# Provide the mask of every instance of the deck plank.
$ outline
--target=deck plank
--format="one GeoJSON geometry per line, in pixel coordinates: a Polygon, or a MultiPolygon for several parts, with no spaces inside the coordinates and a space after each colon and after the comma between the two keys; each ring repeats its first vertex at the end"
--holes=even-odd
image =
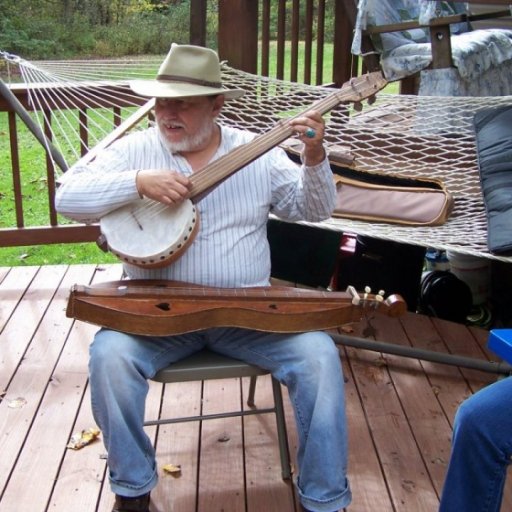
{"type": "MultiPolygon", "coordinates": [[[[291,482],[282,480],[281,463],[279,453],[276,420],[274,414],[251,415],[244,418],[244,442],[245,466],[248,512],[266,510],[270,512],[294,511],[294,495],[291,482]]],[[[271,379],[269,375],[258,377],[256,386],[255,403],[257,408],[273,407],[273,397],[271,379]]],[[[248,408],[246,403],[248,394],[249,378],[244,380],[244,407],[248,408]]],[[[283,388],[283,400],[286,406],[291,407],[286,392],[283,388]]],[[[294,429],[293,425],[288,422],[287,428],[291,433],[294,429]]]]}
{"type": "MultiPolygon", "coordinates": [[[[195,512],[196,506],[198,463],[200,450],[200,422],[189,422],[175,424],[161,425],[159,428],[157,446],[157,457],[160,480],[158,485],[152,494],[152,500],[155,506],[155,511],[178,510],[185,512],[195,512]],[[167,474],[162,474],[161,467],[167,464],[172,464],[181,467],[181,474],[177,477],[167,474]]],[[[161,418],[169,418],[194,416],[200,413],[202,398],[202,387],[200,382],[188,382],[166,384],[164,388],[161,414],[161,418]]]]}
{"type": "MultiPolygon", "coordinates": [[[[88,278],[94,274],[94,267],[88,267],[92,272],[89,276],[85,271],[86,267],[80,266],[76,268],[72,267],[52,304],[52,312],[44,317],[38,331],[42,333],[41,339],[54,351],[52,362],[39,359],[37,347],[31,347],[16,375],[22,378],[26,375],[31,379],[44,379],[44,386],[40,385],[38,391],[45,394],[36,401],[39,405],[23,445],[23,451],[18,457],[15,468],[1,501],[0,510],[45,510],[55,481],[58,476],[60,467],[77,413],[83,400],[83,394],[87,384],[87,360],[88,346],[97,327],[81,323],[74,323],[63,314],[71,285],[88,278]],[[35,354],[33,362],[29,356],[33,349],[35,354]],[[73,326],[69,339],[67,339],[68,331],[73,326]],[[25,485],[29,477],[31,486],[25,485]]],[[[57,267],[42,267],[38,277],[51,269],[56,276],[57,267]]],[[[52,294],[52,287],[45,286],[34,290],[48,290],[52,294]]],[[[35,292],[29,291],[24,297],[38,296],[35,292]]],[[[79,487],[89,480],[85,479],[74,484],[79,487]]],[[[34,285],[38,285],[38,281],[34,279],[34,285]]]]}
{"type": "MultiPolygon", "coordinates": [[[[437,399],[436,393],[424,372],[419,360],[389,355],[385,355],[384,358],[392,376],[394,386],[426,468],[435,492],[440,493],[444,479],[445,470],[441,462],[447,458],[450,448],[450,442],[451,428],[437,399]]],[[[398,345],[409,346],[407,334],[403,329],[403,325],[396,322],[391,322],[389,318],[382,317],[377,320],[380,332],[385,333],[382,337],[383,341],[392,342],[398,345]]]]}
{"type": "MultiPolygon", "coordinates": [[[[364,400],[366,415],[379,456],[389,490],[395,505],[399,505],[404,510],[435,510],[438,500],[423,459],[407,417],[400,394],[395,381],[408,363],[401,358],[395,360],[377,353],[349,348],[348,352],[352,362],[352,369],[356,376],[356,381],[364,400]]],[[[396,342],[387,338],[381,323],[389,319],[378,314],[374,322],[379,334],[379,341],[396,342]]],[[[400,340],[405,335],[399,331],[399,323],[391,322],[394,328],[392,337],[400,340]]],[[[361,336],[363,325],[358,325],[355,332],[361,336]]]]}
{"type": "MultiPolygon", "coordinates": [[[[244,483],[241,418],[223,418],[203,422],[201,437],[201,453],[199,473],[199,510],[206,510],[230,512],[239,512],[245,509],[244,483]]],[[[233,411],[240,407],[241,401],[241,394],[239,384],[233,385],[232,379],[221,379],[217,380],[204,381],[203,413],[208,414],[233,411]]]]}
{"type": "Polygon", "coordinates": [[[7,390],[8,383],[16,370],[31,339],[34,329],[38,324],[52,296],[52,292],[44,291],[41,275],[34,285],[32,292],[26,290],[37,274],[39,269],[34,267],[20,269],[16,268],[8,274],[0,286],[1,299],[0,304],[0,340],[3,356],[0,360],[0,389],[7,390]],[[41,291],[37,287],[39,282],[43,287],[41,291]]]}
{"type": "MultiPolygon", "coordinates": [[[[1,382],[6,392],[5,398],[0,404],[0,448],[2,455],[0,464],[1,486],[3,494],[0,508],[16,509],[15,504],[29,498],[33,488],[38,489],[41,479],[36,471],[29,490],[25,484],[19,487],[24,490],[21,496],[17,488],[21,482],[25,483],[28,476],[26,456],[29,455],[31,460],[36,460],[36,454],[31,454],[27,439],[33,427],[33,419],[41,416],[43,396],[51,379],[52,372],[65,341],[71,322],[61,316],[65,297],[60,295],[48,307],[65,272],[65,267],[45,267],[36,273],[35,269],[30,269],[31,281],[34,277],[32,289],[28,291],[22,290],[22,286],[28,286],[28,281],[18,281],[15,290],[23,295],[0,338],[2,349],[2,375],[12,374],[10,382],[1,382]],[[18,399],[24,401],[24,406],[11,408],[11,401],[18,399]],[[28,448],[20,452],[21,447],[28,448]]],[[[10,276],[24,277],[29,275],[14,271],[10,276]]],[[[42,497],[38,494],[38,501],[42,497]]]]}
{"type": "MultiPolygon", "coordinates": [[[[65,448],[72,432],[95,425],[90,408],[87,371],[88,346],[97,327],[65,318],[64,313],[69,287],[76,282],[103,281],[120,278],[120,265],[81,265],[37,267],[0,268],[0,387],[6,392],[0,403],[0,512],[65,512],[110,512],[113,501],[107,478],[103,444],[100,440],[77,452],[65,448]],[[12,399],[23,396],[27,403],[21,408],[7,407],[12,399]]],[[[349,431],[349,474],[354,498],[347,512],[365,512],[371,510],[402,512],[436,510],[449,456],[451,429],[456,408],[467,396],[496,379],[495,374],[340,346],[346,381],[346,402],[349,431]]],[[[153,512],[242,512],[296,512],[298,508],[294,486],[282,480],[274,415],[257,415],[248,417],[185,423],[146,428],[156,447],[160,482],[152,494],[153,512]],[[162,465],[169,463],[182,465],[182,474],[177,479],[162,472],[162,465]]],[[[378,315],[373,322],[380,341],[479,358],[497,360],[486,348],[487,331],[409,313],[397,320],[378,315]]],[[[247,392],[248,380],[209,381],[202,391],[201,383],[151,384],[147,402],[147,417],[193,415],[204,405],[206,413],[241,407],[247,392]]],[[[291,406],[283,388],[291,457],[295,468],[297,438],[291,406]]],[[[256,405],[263,408],[273,403],[269,376],[258,379],[256,405]]],[[[502,512],[512,508],[512,482],[507,482],[502,512]]],[[[354,325],[354,335],[361,336],[364,324],[354,325]]]]}
{"type": "Polygon", "coordinates": [[[379,457],[376,451],[372,433],[368,426],[364,405],[363,394],[365,390],[360,390],[356,383],[356,378],[347,360],[346,350],[342,348],[342,358],[344,365],[344,374],[346,382],[346,406],[349,435],[349,459],[348,470],[353,499],[349,508],[350,512],[363,512],[374,510],[381,512],[393,511],[392,499],[389,493],[382,469],[379,457]]]}

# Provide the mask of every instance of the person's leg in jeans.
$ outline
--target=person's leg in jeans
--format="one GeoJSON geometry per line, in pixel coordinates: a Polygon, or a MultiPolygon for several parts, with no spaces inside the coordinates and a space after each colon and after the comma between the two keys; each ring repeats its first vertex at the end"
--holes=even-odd
{"type": "Polygon", "coordinates": [[[143,428],[146,397],[149,386],[147,381],[160,369],[201,349],[205,342],[200,334],[190,334],[166,338],[135,336],[105,329],[98,331],[90,348],[90,358],[89,365],[92,411],[101,432],[108,456],[109,477],[112,490],[117,496],[134,497],[146,494],[157,484],[157,475],[154,449],[143,428]]]}
{"type": "Polygon", "coordinates": [[[507,469],[511,462],[512,448],[512,378],[510,377],[487,386],[463,402],[459,408],[455,417],[452,444],[452,450],[440,503],[440,512],[462,511],[467,512],[496,512],[500,510],[507,469]]]}
{"type": "Polygon", "coordinates": [[[339,353],[331,338],[325,332],[315,332],[300,334],[275,334],[235,329],[212,329],[208,335],[208,346],[213,350],[245,361],[271,371],[274,377],[287,387],[294,410],[300,446],[297,453],[298,471],[297,487],[302,504],[308,509],[315,512],[334,512],[348,506],[352,498],[347,478],[347,431],[344,396],[344,383],[339,353]]]}

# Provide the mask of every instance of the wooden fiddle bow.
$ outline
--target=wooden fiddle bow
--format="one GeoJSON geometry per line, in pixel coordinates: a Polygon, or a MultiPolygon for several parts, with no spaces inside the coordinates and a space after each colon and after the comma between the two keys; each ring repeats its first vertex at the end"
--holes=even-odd
{"type": "Polygon", "coordinates": [[[133,334],[161,336],[181,334],[216,327],[238,327],[267,332],[290,333],[329,329],[360,320],[366,311],[383,310],[390,316],[398,316],[406,311],[405,301],[398,295],[391,295],[385,299],[382,293],[374,295],[367,292],[360,294],[351,286],[344,292],[321,291],[282,286],[243,288],[210,288],[173,281],[159,280],[131,280],[109,282],[90,286],[74,285],[70,293],[66,316],[104,327],[133,334]]]}

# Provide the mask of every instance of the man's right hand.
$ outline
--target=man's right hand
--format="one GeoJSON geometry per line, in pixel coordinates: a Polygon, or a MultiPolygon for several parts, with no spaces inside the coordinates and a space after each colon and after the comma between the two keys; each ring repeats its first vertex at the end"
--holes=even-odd
{"type": "Polygon", "coordinates": [[[136,183],[137,189],[140,195],[168,205],[178,204],[187,199],[192,185],[189,178],[175,171],[151,169],[139,170],[136,177],[136,183]]]}

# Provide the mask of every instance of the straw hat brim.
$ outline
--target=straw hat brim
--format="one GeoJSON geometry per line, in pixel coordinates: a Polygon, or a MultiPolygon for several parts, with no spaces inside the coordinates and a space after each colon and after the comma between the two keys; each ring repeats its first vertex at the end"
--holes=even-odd
{"type": "Polygon", "coordinates": [[[162,81],[156,80],[136,80],[129,82],[130,88],[137,94],[148,97],[163,98],[179,98],[203,96],[208,96],[222,94],[226,100],[239,98],[244,95],[245,91],[241,89],[235,89],[217,88],[187,83],[162,81]]]}

